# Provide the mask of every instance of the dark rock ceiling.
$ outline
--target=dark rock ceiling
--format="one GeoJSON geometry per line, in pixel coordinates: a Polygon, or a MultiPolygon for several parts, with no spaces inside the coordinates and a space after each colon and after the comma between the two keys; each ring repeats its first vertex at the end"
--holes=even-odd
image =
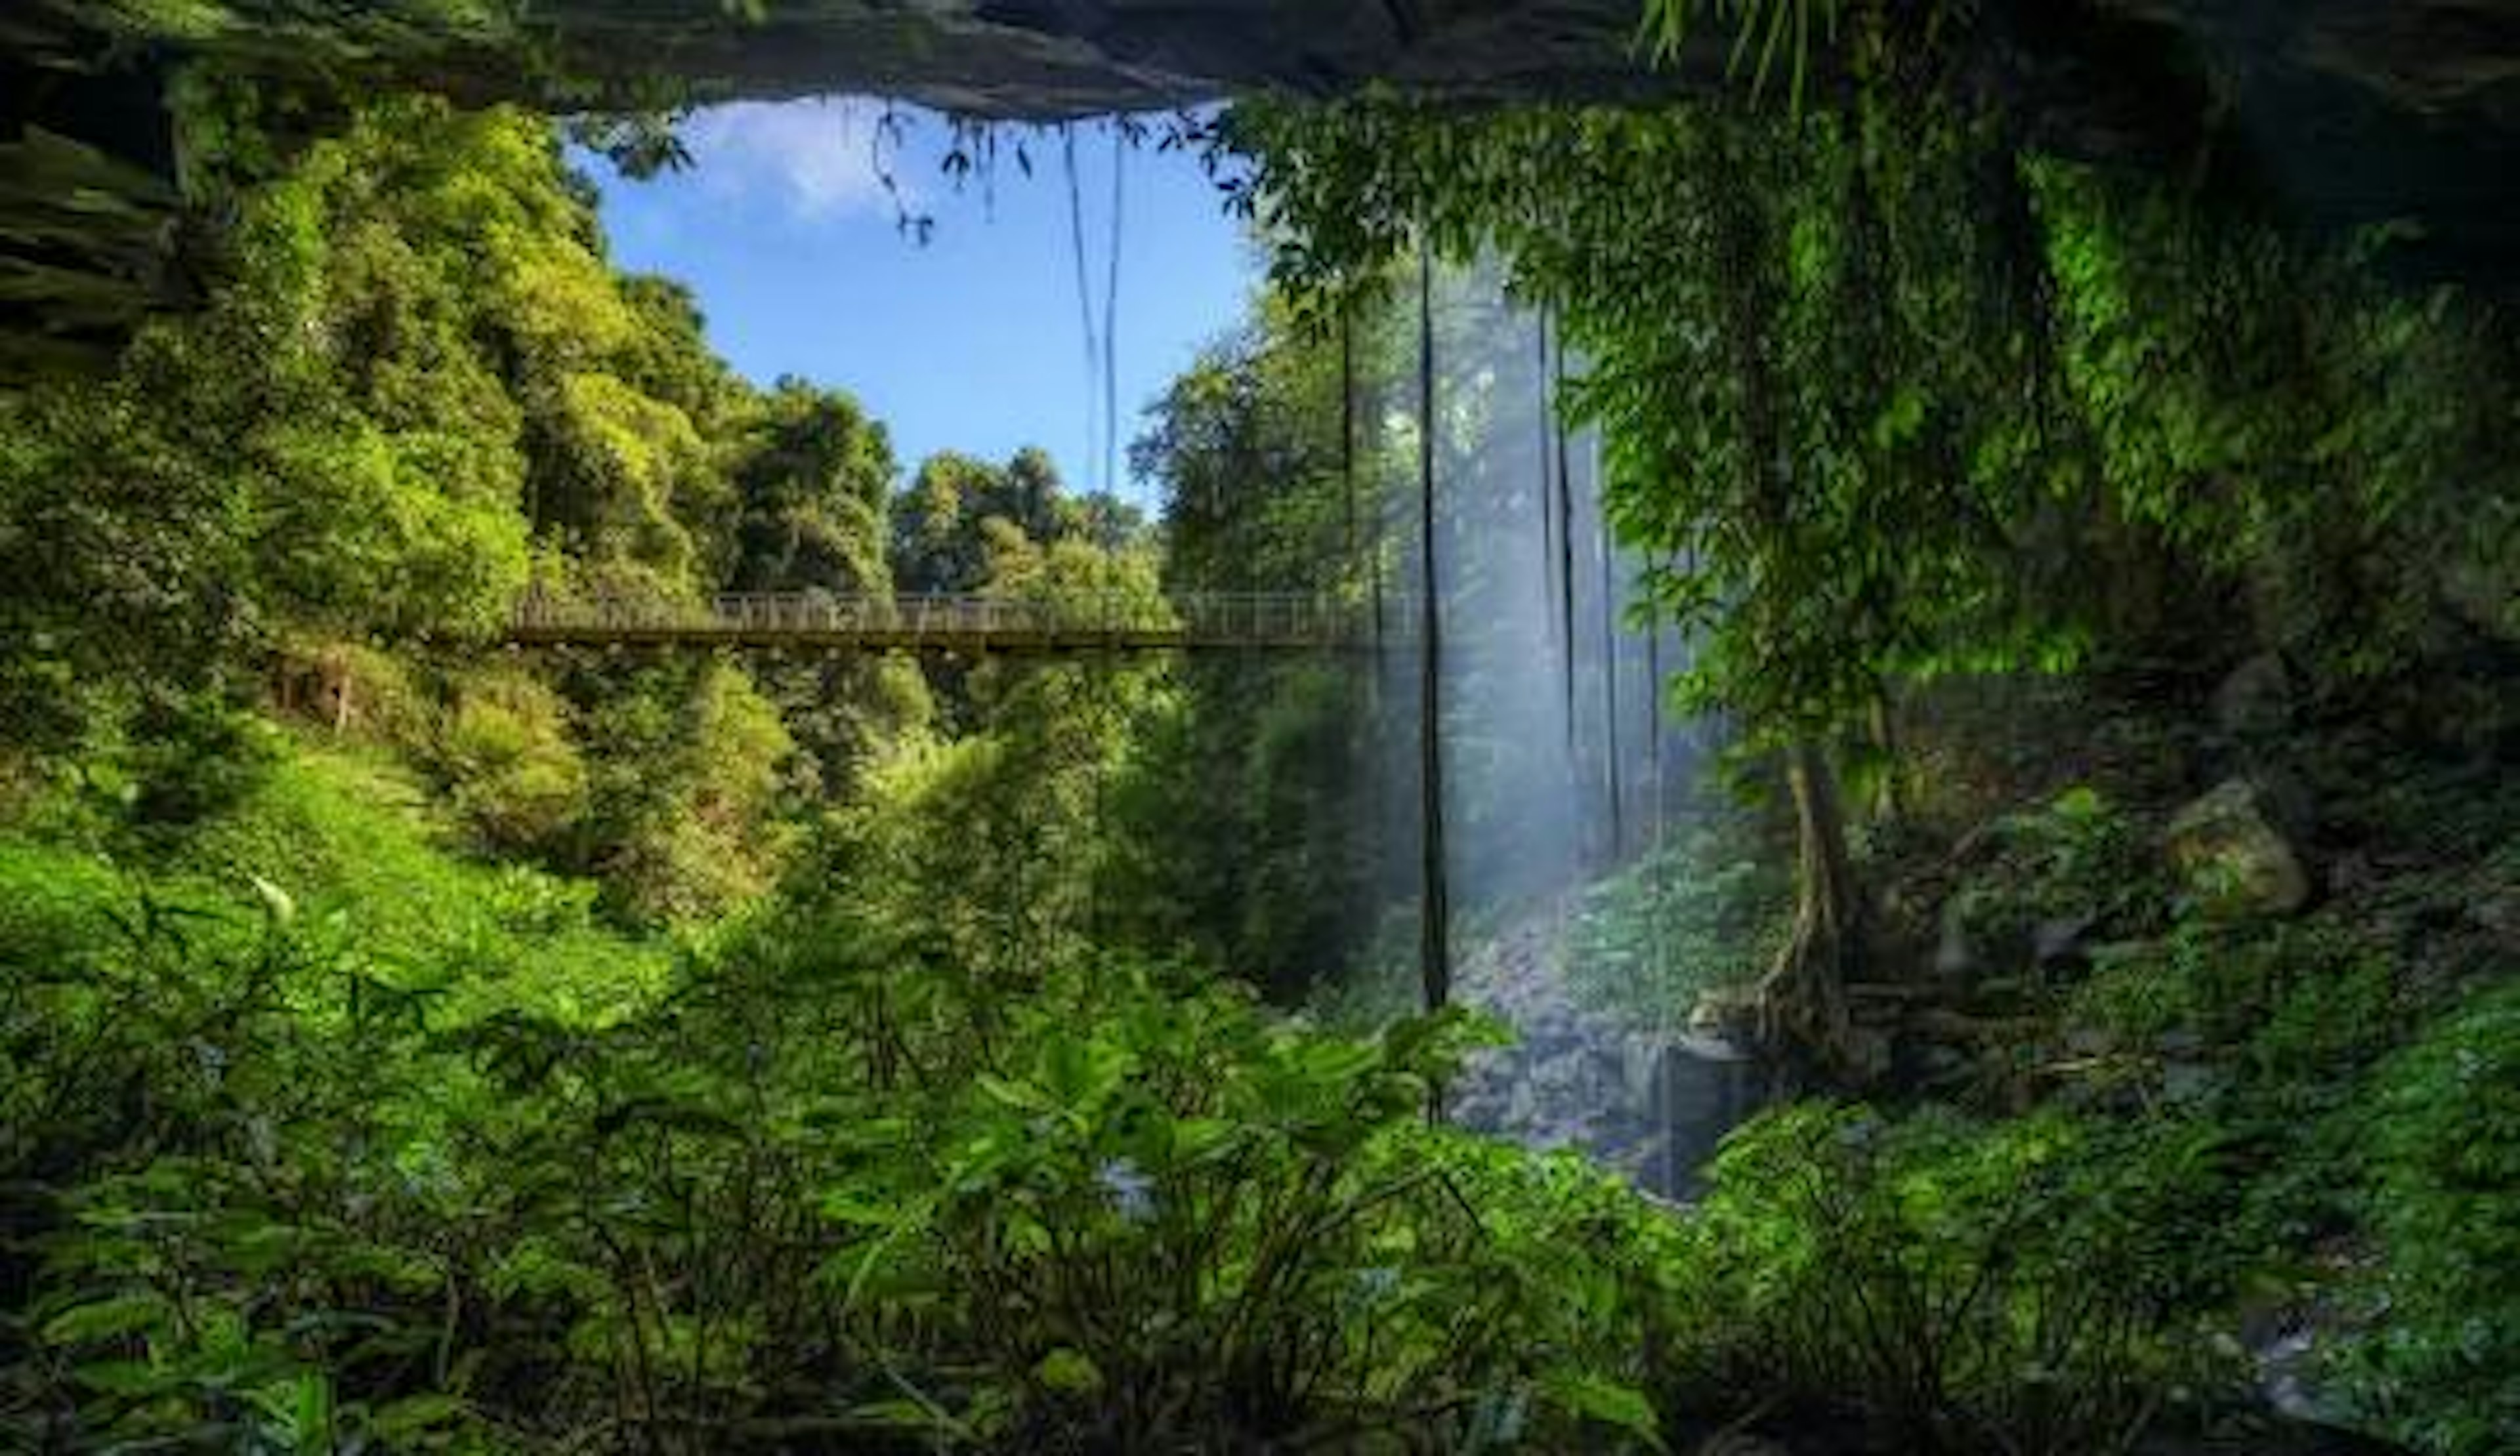
{"type": "MultiPolygon", "coordinates": [[[[1748,105],[1710,32],[1673,68],[1649,73],[1629,49],[1640,0],[7,0],[0,4],[0,203],[43,193],[18,141],[31,124],[84,139],[163,178],[171,164],[155,85],[172,64],[196,56],[270,76],[421,84],[474,101],[515,100],[561,110],[643,107],[665,101],[871,91],[984,116],[1038,119],[1172,106],[1264,88],[1330,96],[1374,81],[1472,104],[1518,101],[1635,102],[1688,91],[1748,105]]],[[[2330,232],[2382,222],[2402,223],[2392,260],[2406,272],[2507,288],[2520,281],[2520,0],[1946,0],[1961,40],[1957,82],[1997,107],[2026,143],[2082,157],[2119,161],[2264,204],[2306,227],[2330,232]]]]}

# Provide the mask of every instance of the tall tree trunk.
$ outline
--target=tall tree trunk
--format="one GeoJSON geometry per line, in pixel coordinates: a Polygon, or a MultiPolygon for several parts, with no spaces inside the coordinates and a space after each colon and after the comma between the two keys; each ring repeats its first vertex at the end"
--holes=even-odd
{"type": "Polygon", "coordinates": [[[1421,887],[1421,974],[1424,1004],[1430,1011],[1448,1002],[1451,991],[1441,698],[1441,599],[1435,507],[1436,440],[1432,256],[1430,240],[1421,233],[1419,263],[1419,355],[1418,368],[1420,549],[1421,552],[1420,651],[1421,887]]]}
{"type": "Polygon", "coordinates": [[[1343,496],[1343,544],[1346,569],[1352,573],[1359,565],[1361,545],[1358,487],[1356,464],[1356,428],[1355,369],[1352,308],[1342,309],[1339,330],[1340,355],[1340,468],[1343,496]]]}
{"type": "MultiPolygon", "coordinates": [[[[1581,804],[1582,773],[1579,728],[1574,587],[1575,567],[1570,446],[1564,420],[1556,412],[1556,401],[1564,394],[1565,369],[1563,335],[1560,331],[1549,376],[1551,392],[1551,442],[1554,479],[1553,518],[1555,523],[1555,606],[1558,628],[1562,724],[1569,806],[1581,804]]],[[[1570,850],[1579,859],[1589,852],[1588,836],[1579,824],[1570,850]]]]}
{"type": "Polygon", "coordinates": [[[1536,314],[1537,354],[1536,369],[1539,437],[1539,507],[1545,609],[1550,616],[1549,646],[1559,667],[1563,696],[1561,724],[1572,787],[1572,763],[1574,744],[1571,611],[1559,607],[1566,594],[1562,510],[1563,484],[1552,467],[1552,455],[1563,450],[1552,388],[1550,317],[1545,308],[1536,314]]]}
{"type": "Polygon", "coordinates": [[[1607,515],[1598,448],[1592,454],[1592,479],[1598,528],[1598,557],[1600,593],[1599,630],[1604,722],[1604,784],[1608,827],[1606,863],[1615,864],[1624,853],[1626,842],[1618,684],[1619,646],[1617,632],[1618,580],[1616,552],[1607,515]]]}
{"type": "MultiPolygon", "coordinates": [[[[1363,549],[1366,552],[1370,605],[1370,644],[1373,650],[1374,680],[1378,691],[1384,666],[1382,653],[1385,624],[1385,566],[1389,505],[1385,479],[1376,469],[1365,487],[1367,507],[1372,512],[1363,522],[1363,549]]],[[[1346,466],[1353,484],[1362,463],[1356,444],[1358,416],[1368,420],[1379,419],[1385,402],[1379,385],[1370,382],[1377,376],[1368,374],[1369,386],[1372,391],[1361,411],[1355,400],[1359,385],[1351,333],[1343,353],[1348,402],[1342,409],[1347,418],[1348,457],[1346,466]]]]}
{"type": "Polygon", "coordinates": [[[1649,619],[1645,640],[1645,697],[1648,770],[1650,788],[1648,803],[1651,848],[1658,850],[1662,846],[1669,794],[1666,778],[1663,660],[1663,625],[1657,620],[1649,619]]]}

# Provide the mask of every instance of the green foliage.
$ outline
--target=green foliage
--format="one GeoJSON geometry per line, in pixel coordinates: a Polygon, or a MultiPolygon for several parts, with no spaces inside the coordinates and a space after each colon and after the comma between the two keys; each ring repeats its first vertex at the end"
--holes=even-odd
{"type": "Polygon", "coordinates": [[[2443,1020],[2384,1069],[2375,1095],[2369,1214],[2384,1254],[2369,1329],[2353,1357],[2366,1412],[2423,1450],[2464,1456],[2507,1449],[2520,1437],[2520,992],[2506,985],[2478,996],[2458,1014],[2443,1020]]]}
{"type": "Polygon", "coordinates": [[[1105,494],[1068,497],[1048,456],[1035,448],[1020,451],[1002,467],[950,452],[928,458],[893,503],[890,566],[900,590],[915,593],[975,593],[990,587],[998,574],[990,543],[1027,543],[1044,551],[1065,541],[1114,554],[1139,544],[1139,513],[1105,494]]]}
{"type": "Polygon", "coordinates": [[[149,703],[133,724],[129,741],[112,754],[89,761],[83,775],[91,789],[101,788],[120,802],[132,824],[143,830],[192,824],[237,806],[262,782],[278,758],[268,726],[213,696],[203,694],[149,703]]]}
{"type": "Polygon", "coordinates": [[[1016,995],[1037,985],[1049,970],[1076,965],[1099,931],[1109,783],[1116,777],[1139,686],[1128,674],[1088,666],[1038,665],[992,671],[980,684],[990,730],[907,749],[869,771],[864,799],[836,814],[816,860],[850,919],[903,938],[904,949],[952,976],[1016,995]]]}
{"type": "Polygon", "coordinates": [[[491,1110],[466,1058],[436,1038],[522,1014],[563,1017],[590,1030],[645,1004],[662,981],[662,955],[595,929],[591,888],[448,859],[415,812],[417,786],[373,763],[298,749],[281,754],[243,799],[113,858],[8,834],[0,849],[0,1161],[19,1217],[1,1272],[27,1323],[10,1331],[44,1362],[12,1370],[5,1419],[13,1431],[96,1442],[167,1438],[224,1449],[424,1448],[423,1435],[465,1423],[461,1397],[377,1390],[375,1375],[440,1342],[448,1248],[460,1246],[467,1195],[443,1180],[447,1151],[491,1110]]]}
{"type": "Polygon", "coordinates": [[[248,679],[277,637],[469,639],[501,622],[528,578],[528,536],[537,530],[595,568],[640,572],[669,596],[702,589],[700,552],[686,516],[718,509],[729,492],[713,431],[736,405],[736,387],[700,344],[698,316],[676,291],[620,280],[602,255],[589,203],[565,171],[548,124],[512,112],[459,113],[441,104],[409,99],[375,103],[277,179],[242,193],[221,278],[205,310],[153,323],[108,380],[49,383],[0,409],[0,615],[11,646],[0,658],[0,710],[55,746],[117,705],[93,698],[98,683],[182,690],[248,679]]]}
{"type": "Polygon", "coordinates": [[[718,1449],[775,1449],[800,1430],[979,1450],[1422,1438],[1494,1449],[1659,1444],[1640,1352],[1666,1319],[1668,1225],[1603,1175],[1424,1127],[1420,1109],[1478,1029],[1450,1018],[1345,1040],[1277,1020],[1236,991],[1189,990],[1112,962],[1045,971],[1025,993],[905,959],[875,926],[802,903],[740,928],[659,989],[654,952],[591,931],[584,893],[447,860],[390,798],[410,788],[357,760],[298,751],[236,813],[204,822],[145,866],[0,839],[0,1044],[8,1055],[2,1174],[29,1190],[39,1265],[7,1264],[28,1311],[5,1415],[60,1444],[169,1440],[243,1449],[559,1449],[708,1429],[718,1449]]]}
{"type": "Polygon", "coordinates": [[[2019,970],[2039,970],[2041,940],[2129,940],[2158,928],[2170,894],[2157,850],[2138,819],[2093,788],[2078,785],[2038,808],[1999,817],[1977,832],[1986,840],[1980,860],[1946,909],[1972,946],[1993,949],[2019,970]]]}
{"type": "Polygon", "coordinates": [[[1778,856],[1747,815],[1712,810],[1669,826],[1664,845],[1588,891],[1566,935],[1569,977],[1578,995],[1639,1027],[1682,1026],[1705,993],[1746,988],[1768,969],[1782,943],[1791,909],[1791,886],[1778,856]]]}
{"type": "MultiPolygon", "coordinates": [[[[1959,897],[1964,929],[2007,946],[2063,921],[2110,938],[2003,1058],[2065,1089],[2015,1120],[1795,1105],[1734,1137],[1704,1206],[1677,1216],[1586,1169],[1425,1125],[1421,1112],[1481,1031],[1453,1016],[1344,1037],[1267,1013],[1220,972],[1291,995],[1366,942],[1379,905],[1362,678],[1307,667],[631,661],[491,666],[414,642],[480,638],[520,592],[694,602],[716,591],[957,591],[1043,602],[1267,583],[1368,596],[1387,465],[1329,427],[1395,361],[1396,336],[1357,306],[1424,232],[1458,257],[1491,244],[1589,367],[1568,404],[1606,431],[1617,526],[1652,558],[1655,605],[1697,631],[1688,700],[1732,711],[1761,743],[1837,741],[1907,678],[2056,664],[2181,636],[2182,606],[2237,604],[2329,694],[2506,632],[2515,499],[2499,313],[2455,295],[2390,292],[2340,261],[2091,172],[2017,156],[1973,116],[1880,86],[1832,110],[1464,113],[1375,99],[1323,115],[1239,111],[1290,286],[1168,390],[1133,462],[1169,496],[1161,546],[1117,500],[1066,495],[1044,456],[929,459],[901,491],[884,431],[849,399],[790,381],[758,393],[710,356],[687,291],[618,275],[545,122],[378,100],[284,168],[257,99],[198,76],[179,99],[219,145],[237,223],[204,309],[149,326],[113,376],[0,400],[0,720],[11,747],[0,846],[0,1422],[48,1448],[569,1450],[1660,1449],[1666,1413],[1745,1415],[1772,1397],[1844,1409],[1908,1449],[2123,1450],[2163,1407],[2221,1390],[2200,1333],[2248,1277],[2367,1239],[2358,1393],[2368,1418],[2455,1456],[2510,1443],[2513,1006],[2500,989],[2437,1026],[2402,952],[2441,904],[2381,934],[2335,911],[2247,927],[2182,919],[2125,805],[2083,789],[2001,824],[1959,897]],[[255,684],[311,656],[392,706],[333,721],[426,763],[444,807],[376,746],[318,748],[239,710],[255,684]],[[579,878],[459,858],[452,845],[531,856],[579,878]],[[597,918],[678,927],[672,949],[597,918]]],[[[1670,1015],[1763,966],[1786,917],[1773,859],[1712,819],[1596,895],[1574,936],[1595,995],[1670,1015]]],[[[1689,12],[1739,27],[1733,65],[1764,89],[1832,5],[1672,3],[1647,21],[1668,53],[1689,12]]],[[[2483,846],[2508,838],[2493,794],[2365,808],[2483,846]]],[[[1474,745],[1475,813],[1516,814],[1477,773],[1517,745],[1474,745]]],[[[670,138],[630,122],[596,132],[662,163],[670,138]]],[[[1848,54],[1868,80],[1896,69],[1871,28],[1848,54]]],[[[216,34],[227,12],[199,6],[165,22],[216,34]]]]}
{"type": "Polygon", "coordinates": [[[618,1014],[657,987],[663,969],[652,954],[631,953],[591,920],[596,888],[518,867],[454,860],[441,845],[455,838],[432,815],[421,786],[389,761],[289,744],[252,796],[168,841],[150,862],[153,882],[258,914],[263,903],[256,882],[276,887],[302,916],[320,922],[339,910],[384,959],[406,956],[417,965],[458,963],[489,981],[515,980],[510,995],[601,1018],[618,1014]]]}
{"type": "Polygon", "coordinates": [[[565,705],[549,687],[523,675],[499,675],[465,683],[438,732],[432,760],[448,782],[452,806],[490,849],[529,853],[554,847],[564,829],[586,813],[588,772],[582,756],[568,735],[565,705]]]}
{"type": "Polygon", "coordinates": [[[2403,999],[2385,948],[2327,917],[2252,929],[2222,928],[2202,919],[2181,920],[2157,940],[2124,942],[2100,948],[2091,979],[2071,992],[2074,1018],[2125,1047],[2151,1047],[2167,1036],[2241,1051],[2252,1069],[2274,1085],[2294,1085],[2303,1093],[2338,1095],[2334,1076],[2365,1064],[2392,1044],[2403,999]]]}
{"type": "Polygon", "coordinates": [[[758,419],[749,423],[750,445],[733,473],[738,500],[733,528],[734,559],[719,575],[728,588],[738,592],[823,590],[838,595],[884,594],[891,586],[884,556],[884,527],[895,466],[883,426],[867,419],[852,400],[786,379],[761,403],[758,419]]]}
{"type": "Polygon", "coordinates": [[[724,662],[682,660],[618,669],[608,666],[584,670],[567,685],[578,703],[577,739],[586,770],[584,816],[572,825],[565,863],[603,878],[618,909],[633,920],[651,923],[698,920],[722,913],[770,889],[788,853],[779,816],[792,766],[793,742],[775,708],[740,668],[724,662]]]}
{"type": "Polygon", "coordinates": [[[2008,169],[1990,161],[1991,137],[1961,117],[1881,102],[1850,113],[1750,120],[1708,111],[1524,111],[1469,118],[1391,101],[1368,101],[1321,113],[1246,107],[1232,116],[1233,137],[1260,165],[1252,200],[1295,237],[1277,256],[1280,280],[1305,298],[1343,297],[1367,287],[1421,227],[1451,253],[1497,246],[1518,292],[1556,309],[1567,343],[1590,363],[1565,401],[1576,419],[1604,427],[1611,510],[1623,538],[1657,563],[1646,579],[1658,609],[1701,637],[1687,682],[1691,705],[1728,708],[1753,733],[1820,735],[1862,720],[1887,680],[1970,666],[2037,665],[2069,658],[2077,640],[2073,596],[2022,590],[2029,527],[2064,506],[2075,478],[2034,422],[2042,395],[2017,376],[2035,351],[2039,323],[2017,307],[2002,222],[2022,205],[2008,169]]]}
{"type": "Polygon", "coordinates": [[[1749,67],[1754,98],[1766,90],[1778,64],[1789,67],[1791,103],[1797,112],[1802,107],[1816,38],[1834,41],[1841,5],[1838,0],[1645,0],[1640,33],[1641,42],[1652,60],[1667,66],[1680,58],[1702,15],[1731,25],[1734,35],[1726,66],[1732,74],[1749,67]]]}
{"type": "MultiPolygon", "coordinates": [[[[1124,909],[1115,933],[1133,943],[1198,953],[1211,964],[1291,1001],[1332,980],[1358,956],[1379,904],[1382,851],[1373,818],[1373,742],[1387,721],[1374,712],[1372,682],[1352,664],[1208,658],[1187,661],[1137,731],[1137,746],[1113,791],[1112,897],[1124,909]]],[[[1164,491],[1162,569],[1168,585],[1188,591],[1314,590],[1364,608],[1378,545],[1368,538],[1391,477],[1370,461],[1350,462],[1340,423],[1373,409],[1371,355],[1389,350],[1395,331],[1359,318],[1342,340],[1302,330],[1282,298],[1265,296],[1244,328],[1213,345],[1154,404],[1148,429],[1131,448],[1133,468],[1164,491]]]]}
{"type": "MultiPolygon", "coordinates": [[[[1304,329],[1283,297],[1264,294],[1244,327],[1208,347],[1153,405],[1148,429],[1130,448],[1133,470],[1163,488],[1166,569],[1178,581],[1211,590],[1321,590],[1362,596],[1364,512],[1374,511],[1386,477],[1365,463],[1356,481],[1347,479],[1348,444],[1338,434],[1349,415],[1370,410],[1377,358],[1397,345],[1395,327],[1368,316],[1347,322],[1348,369],[1342,369],[1341,341],[1304,329]],[[1352,387],[1360,396],[1351,407],[1342,392],[1352,387]]],[[[1355,449],[1370,449],[1380,432],[1359,425],[1355,449]]]]}
{"type": "Polygon", "coordinates": [[[1136,730],[1135,747],[1111,789],[1112,843],[1108,891],[1121,909],[1114,932],[1138,943],[1186,950],[1289,1000],[1349,963],[1365,941],[1374,902],[1375,840],[1359,808],[1372,790],[1359,684],[1352,671],[1312,665],[1230,662],[1191,665],[1175,689],[1154,699],[1136,730]],[[1197,817],[1178,812],[1185,801],[1206,806],[1197,817]]]}
{"type": "MultiPolygon", "coordinates": [[[[417,640],[472,640],[502,622],[522,591],[688,600],[720,588],[884,592],[892,462],[882,432],[848,398],[792,384],[756,396],[704,348],[698,312],[679,286],[619,276],[605,257],[587,188],[564,168],[549,123],[510,111],[468,112],[407,97],[373,102],[289,165],[244,169],[228,259],[209,308],[151,326],[110,380],[55,383],[0,406],[0,712],[14,741],[117,778],[144,817],[182,816],[243,758],[169,722],[221,695],[242,700],[278,648],[287,677],[312,641],[329,689],[355,689],[337,726],[366,730],[429,763],[483,845],[604,876],[624,914],[676,920],[715,912],[767,889],[782,859],[770,820],[788,808],[790,738],[762,695],[738,675],[543,674],[434,663],[387,716],[354,691],[399,678],[417,640]]],[[[923,690],[899,664],[861,664],[772,683],[825,781],[841,785],[884,743],[927,719],[923,690]]],[[[239,110],[231,127],[254,132],[257,98],[204,81],[187,104],[239,110]]]]}
{"type": "Polygon", "coordinates": [[[1892,1122],[1863,1109],[1801,1103],[1764,1116],[1732,1135],[1716,1164],[1714,1190],[1689,1227],[1701,1344],[1682,1356],[1711,1390],[1775,1388],[1861,1407],[1868,1429],[1892,1434],[1909,1450],[1973,1450],[1986,1432],[2001,1432],[2003,1449],[2059,1453],[2130,1450],[2166,1398],[2205,1393],[2216,1373],[2186,1323],[2232,1272],[2217,1258],[2221,1136],[2210,1124],[2081,1122],[2052,1114],[1989,1125],[1930,1112],[1892,1122]]]}
{"type": "Polygon", "coordinates": [[[2332,683],[2382,677],[2455,641],[2454,622],[2476,604],[2452,600],[2451,583],[2489,580],[2520,542],[2520,468],[2507,450],[2508,405],[2479,381],[2504,375],[2510,357],[2493,340],[2494,322],[2448,288],[2413,294],[2374,284],[2352,257],[2323,256],[2207,215],[2169,197],[2049,161],[2026,168],[2053,287],[2059,373],[2083,420],[2113,508],[2159,531],[2186,558],[2244,582],[2260,636],[2332,683]]]}
{"type": "MultiPolygon", "coordinates": [[[[2464,904],[2464,877],[2409,871],[2372,900],[2334,902],[2294,919],[2236,925],[2176,910],[2160,877],[2106,870],[2069,898],[2114,883],[2137,897],[2108,903],[2104,925],[2121,937],[2094,947],[2088,976],[2058,989],[2059,1037],[2076,1055],[2056,1066],[2063,1105],[2123,1114],[2123,1127],[2153,1126],[2212,1150],[2185,1189],[2196,1202],[2177,1217],[2192,1245],[2182,1276],[2213,1303],[2243,1288],[2248,1304],[2310,1320],[2333,1386],[2315,1391],[2356,1422],[2434,1451],[2495,1451],[2510,1441],[2512,1351],[2496,1341],[2509,1301],[2492,1274],[2507,1262],[2510,1160],[2504,1155],[2507,985],[2490,977],[2465,1007],[2443,1014],[2437,974],[2495,963],[2409,939],[2401,915],[2428,916],[2436,896],[2464,904]]],[[[2069,863],[2008,850],[1959,894],[1979,905],[2013,905],[2069,863]]],[[[2114,858],[2113,836],[2058,831],[2104,821],[2049,810],[2029,839],[2055,854],[2084,842],[2114,858]]],[[[2395,803],[2408,785],[2372,789],[2373,802],[2395,803]]],[[[2413,830],[2432,841],[2447,817],[2413,830]]],[[[2146,1272],[2153,1288],[2174,1274],[2146,1272]]]]}
{"type": "MultiPolygon", "coordinates": [[[[862,1307],[933,1310],[932,1318],[892,1325],[895,1338],[936,1342],[999,1374],[950,1421],[1037,1449],[1273,1440],[1362,1440],[1497,1425],[1542,1445],[1588,1429],[1654,1439],[1652,1407],[1620,1378],[1653,1294],[1647,1228],[1602,1177],[1567,1164],[1536,1166],[1418,1125],[1416,1113],[1461,1042],[1455,1025],[1401,1025],[1374,1041],[1342,1041],[1272,1025],[1232,994],[1147,999],[1103,982],[1091,1031],[1079,1030],[1057,989],[1019,1011],[1009,1039],[1025,1050],[1013,1070],[976,1079],[943,1127],[903,1147],[824,1209],[848,1229],[832,1275],[862,1307]]],[[[947,1412],[917,1411],[915,1423],[934,1431],[947,1412]]]]}
{"type": "MultiPolygon", "coordinates": [[[[1314,311],[1346,307],[1423,233],[1456,257],[1495,246],[1523,296],[1552,306],[1589,364],[1568,404],[1604,429],[1620,533],[1653,559],[1656,605],[1704,637],[1689,683],[1693,700],[1733,710],[1753,731],[1790,737],[1857,726],[1885,684],[1957,671],[2055,667],[2192,632],[2182,606],[2247,601],[2261,640],[2284,645],[2323,683],[2352,684],[2437,656],[2506,613],[2520,484],[2506,439],[2510,360],[2490,302],[2442,291],[2414,297],[2372,281],[2354,258],[2325,255],[2160,189],[2013,153],[1983,121],[1878,77],[1848,103],[1810,116],[1742,116],[1712,108],[1472,113],[1374,97],[1321,110],[1248,105],[1227,118],[1227,139],[1257,166],[1243,199],[1279,229],[1278,279],[1314,311]]],[[[1869,35],[1854,48],[1858,74],[1890,73],[1869,35]]],[[[1756,6],[1769,19],[1809,7],[1756,6]]]]}

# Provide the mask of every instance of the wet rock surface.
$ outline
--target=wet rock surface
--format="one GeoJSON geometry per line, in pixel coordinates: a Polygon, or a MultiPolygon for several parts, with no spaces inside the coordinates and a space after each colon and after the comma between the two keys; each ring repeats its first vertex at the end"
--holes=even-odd
{"type": "Polygon", "coordinates": [[[1455,1090],[1454,1118],[1462,1125],[1531,1146],[1581,1150],[1650,1192],[1681,1199],[1696,1192],[1698,1170],[1726,1133],[1756,1109],[1760,1081],[1756,1065],[1728,1040],[1679,1030],[1638,1029],[1577,1005],[1564,977],[1562,915],[1553,913],[1529,920],[1465,959],[1456,988],[1462,1000],[1496,1015],[1517,1033],[1514,1044],[1479,1053],[1455,1090]]]}

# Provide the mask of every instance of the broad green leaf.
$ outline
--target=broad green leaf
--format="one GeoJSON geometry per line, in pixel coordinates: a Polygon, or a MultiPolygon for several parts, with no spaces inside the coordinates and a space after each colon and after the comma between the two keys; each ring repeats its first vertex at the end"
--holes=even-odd
{"type": "Polygon", "coordinates": [[[1049,1352],[1035,1365],[1033,1373],[1035,1380],[1046,1389],[1064,1394],[1087,1394],[1101,1390],[1104,1383],[1101,1370],[1089,1356],[1073,1348],[1061,1346],[1049,1352]]]}
{"type": "Polygon", "coordinates": [[[120,1295],[68,1308],[45,1321],[42,1333],[47,1344],[71,1345],[120,1337],[147,1330],[167,1321],[168,1311],[164,1299],[153,1290],[120,1295]]]}
{"type": "Polygon", "coordinates": [[[1552,1406],[1569,1415],[1621,1430],[1656,1451],[1667,1450],[1652,1404],[1642,1391],[1590,1371],[1558,1371],[1542,1379],[1540,1392],[1552,1406]]]}

